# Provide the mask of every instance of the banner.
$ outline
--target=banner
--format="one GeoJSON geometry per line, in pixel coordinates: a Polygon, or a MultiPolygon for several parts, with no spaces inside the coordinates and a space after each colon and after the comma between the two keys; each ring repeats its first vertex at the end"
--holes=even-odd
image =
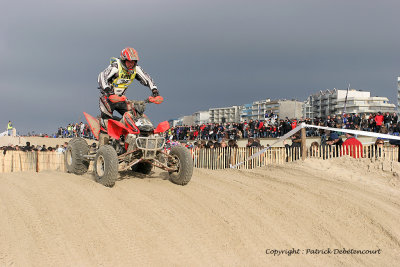
{"type": "Polygon", "coordinates": [[[346,133],[350,133],[355,135],[359,135],[373,137],[384,139],[389,139],[400,140],[400,137],[398,136],[391,135],[365,131],[337,128],[326,127],[322,126],[310,125],[303,123],[302,122],[302,127],[308,127],[312,128],[323,129],[333,131],[346,133]]]}
{"type": "MultiPolygon", "coordinates": [[[[274,145],[279,142],[284,140],[288,138],[297,132],[302,128],[303,128],[303,125],[300,125],[298,126],[287,133],[281,137],[277,139],[278,140],[274,142],[268,147],[263,149],[249,157],[246,161],[248,161],[258,156],[263,153],[269,149],[274,145]]],[[[232,166],[230,163],[230,168],[235,168],[245,163],[244,162],[244,161],[232,166]]]]}

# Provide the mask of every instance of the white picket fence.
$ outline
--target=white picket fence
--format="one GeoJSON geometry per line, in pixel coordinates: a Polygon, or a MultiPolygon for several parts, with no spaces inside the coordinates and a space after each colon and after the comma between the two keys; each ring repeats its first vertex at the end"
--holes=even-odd
{"type": "MultiPolygon", "coordinates": [[[[302,152],[300,148],[273,147],[248,161],[249,157],[262,150],[259,148],[243,148],[191,149],[191,153],[195,168],[218,169],[223,169],[230,168],[230,165],[235,165],[242,162],[244,163],[236,168],[241,169],[251,169],[256,167],[260,167],[272,164],[283,164],[287,162],[292,162],[301,159],[302,152]]],[[[0,149],[0,173],[27,171],[35,171],[54,170],[63,172],[67,171],[64,164],[64,154],[55,152],[40,152],[34,151],[30,152],[14,151],[8,151],[4,154],[0,149]]],[[[343,147],[336,148],[335,146],[319,147],[315,147],[307,149],[307,157],[312,158],[330,159],[349,154],[357,158],[377,158],[389,161],[398,161],[398,152],[399,148],[391,146],[377,147],[374,145],[365,145],[360,149],[355,149],[351,151],[345,151],[343,147]]]]}
{"type": "MultiPolygon", "coordinates": [[[[302,158],[302,152],[300,147],[291,148],[279,147],[272,147],[259,155],[249,160],[250,157],[263,149],[259,148],[240,148],[192,149],[191,153],[194,160],[194,165],[196,168],[217,169],[225,169],[240,163],[243,163],[236,168],[241,169],[249,169],[274,164],[281,164],[298,160],[302,158]]],[[[390,161],[398,161],[398,152],[399,148],[390,146],[378,147],[374,145],[364,145],[362,148],[352,147],[346,150],[343,146],[336,148],[336,146],[314,147],[307,150],[307,158],[314,158],[329,159],[343,156],[344,155],[350,155],[356,158],[378,158],[390,161]]]]}

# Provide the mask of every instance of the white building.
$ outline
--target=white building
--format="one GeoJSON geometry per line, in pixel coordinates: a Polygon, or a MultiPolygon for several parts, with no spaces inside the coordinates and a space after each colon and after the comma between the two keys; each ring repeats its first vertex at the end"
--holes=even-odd
{"type": "Polygon", "coordinates": [[[207,124],[209,122],[210,116],[210,111],[208,110],[206,111],[200,111],[196,112],[193,114],[194,118],[194,124],[196,125],[207,124]]]}
{"type": "Polygon", "coordinates": [[[183,116],[182,121],[182,125],[189,126],[190,126],[194,125],[195,119],[196,118],[192,115],[187,115],[189,116],[183,116]]]}
{"type": "Polygon", "coordinates": [[[182,125],[182,118],[177,118],[179,119],[172,119],[168,120],[170,127],[175,127],[179,125],[182,125]]]}
{"type": "Polygon", "coordinates": [[[319,92],[308,97],[308,98],[303,107],[303,115],[308,118],[325,117],[328,115],[339,115],[345,113],[356,113],[360,114],[382,112],[395,112],[395,104],[390,104],[388,98],[384,97],[371,97],[370,92],[351,89],[347,92],[347,90],[341,90],[335,89],[331,90],[327,89],[327,90],[319,92]],[[346,93],[347,95],[347,102],[346,101],[346,93]],[[345,108],[345,101],[346,103],[346,111],[345,108]]]}
{"type": "Polygon", "coordinates": [[[240,114],[243,107],[244,106],[233,106],[231,107],[215,108],[209,109],[209,115],[210,113],[209,122],[212,123],[230,123],[239,122],[240,120],[240,114]]]}
{"type": "Polygon", "coordinates": [[[269,114],[273,113],[277,115],[281,118],[300,118],[302,115],[302,108],[303,102],[295,100],[273,100],[267,99],[253,102],[252,104],[248,104],[244,105],[241,114],[241,121],[247,120],[248,122],[250,119],[257,120],[264,119],[266,113],[269,114]]]}
{"type": "Polygon", "coordinates": [[[302,102],[295,100],[281,100],[283,101],[279,101],[279,107],[278,112],[277,114],[279,118],[290,118],[288,119],[301,118],[302,116],[302,108],[303,102],[302,102]]]}
{"type": "Polygon", "coordinates": [[[312,110],[312,108],[310,97],[305,101],[304,100],[302,111],[304,119],[305,118],[314,118],[312,110]]]}
{"type": "Polygon", "coordinates": [[[381,112],[391,112],[389,113],[395,112],[396,108],[394,104],[389,103],[388,98],[384,97],[365,97],[367,98],[359,97],[348,97],[346,105],[346,111],[344,111],[344,105],[345,99],[338,99],[337,102],[336,114],[343,114],[344,112],[349,113],[356,114],[354,113],[361,114],[365,114],[381,112]]]}

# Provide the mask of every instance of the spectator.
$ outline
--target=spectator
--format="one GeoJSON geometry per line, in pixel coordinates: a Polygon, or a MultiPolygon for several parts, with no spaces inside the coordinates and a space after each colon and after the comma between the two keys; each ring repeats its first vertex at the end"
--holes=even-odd
{"type": "Polygon", "coordinates": [[[237,142],[234,140],[229,140],[228,143],[229,148],[238,148],[237,142]]]}
{"type": "Polygon", "coordinates": [[[217,148],[215,149],[220,148],[222,147],[221,143],[216,142],[213,144],[213,148],[217,148]]]}
{"type": "Polygon", "coordinates": [[[22,148],[22,150],[28,152],[28,151],[32,151],[33,147],[32,149],[31,145],[29,141],[27,143],[26,141],[26,146],[22,148]]]}
{"type": "Polygon", "coordinates": [[[329,145],[329,151],[333,150],[332,149],[333,144],[334,145],[336,150],[335,157],[339,156],[339,150],[343,142],[339,135],[336,131],[331,131],[329,135],[329,137],[327,141],[326,142],[327,145],[329,145]]]}
{"type": "Polygon", "coordinates": [[[378,114],[374,117],[375,125],[376,125],[374,133],[375,132],[379,132],[383,124],[384,118],[384,116],[380,113],[382,112],[378,112],[378,114]]]}
{"type": "Polygon", "coordinates": [[[392,117],[389,112],[386,112],[383,118],[383,122],[385,127],[388,129],[389,129],[392,123],[392,117]]]}
{"type": "Polygon", "coordinates": [[[380,138],[377,138],[376,142],[375,143],[375,157],[381,157],[383,152],[384,142],[384,140],[380,138]]]}
{"type": "Polygon", "coordinates": [[[260,144],[256,142],[253,138],[248,138],[248,144],[247,142],[246,147],[260,147],[260,144]]]}
{"type": "Polygon", "coordinates": [[[12,136],[13,126],[11,121],[10,120],[7,126],[7,128],[8,136],[12,136]]]}
{"type": "Polygon", "coordinates": [[[212,140],[209,140],[206,145],[205,148],[214,148],[214,144],[212,140]]]}
{"type": "Polygon", "coordinates": [[[292,160],[296,160],[299,159],[299,155],[303,154],[302,153],[301,140],[301,134],[299,130],[298,132],[297,132],[291,136],[292,144],[291,143],[292,153],[292,160]]]}
{"type": "Polygon", "coordinates": [[[318,154],[319,149],[319,145],[318,142],[315,141],[311,143],[310,150],[310,155],[313,156],[317,156],[318,154]]]}
{"type": "Polygon", "coordinates": [[[55,150],[57,153],[64,153],[65,151],[64,147],[62,146],[58,146],[58,144],[55,150]]]}
{"type": "Polygon", "coordinates": [[[298,132],[297,132],[291,136],[292,143],[291,147],[293,148],[297,147],[301,147],[301,135],[299,130],[298,132]]]}
{"type": "Polygon", "coordinates": [[[355,138],[354,134],[348,133],[345,134],[347,139],[343,142],[343,149],[344,155],[349,155],[354,158],[358,158],[363,157],[363,147],[361,142],[355,138]]]}
{"type": "Polygon", "coordinates": [[[392,118],[392,122],[390,123],[394,124],[397,124],[398,122],[398,118],[397,113],[393,113],[392,118]]]}
{"type": "Polygon", "coordinates": [[[222,139],[221,144],[222,149],[223,148],[227,147],[227,145],[224,139],[223,141],[222,139]]]}

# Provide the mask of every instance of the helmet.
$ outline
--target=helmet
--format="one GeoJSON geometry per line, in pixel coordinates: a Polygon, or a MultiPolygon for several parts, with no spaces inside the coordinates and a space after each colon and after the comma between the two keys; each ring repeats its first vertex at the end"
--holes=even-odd
{"type": "Polygon", "coordinates": [[[121,51],[121,56],[120,58],[122,63],[122,67],[127,70],[131,73],[133,73],[133,68],[127,68],[126,64],[125,63],[126,60],[132,61],[136,61],[136,63],[139,59],[137,51],[134,48],[128,47],[121,51]]]}
{"type": "Polygon", "coordinates": [[[127,47],[121,51],[121,60],[134,60],[138,61],[139,59],[138,55],[136,50],[130,47],[127,47]]]}

